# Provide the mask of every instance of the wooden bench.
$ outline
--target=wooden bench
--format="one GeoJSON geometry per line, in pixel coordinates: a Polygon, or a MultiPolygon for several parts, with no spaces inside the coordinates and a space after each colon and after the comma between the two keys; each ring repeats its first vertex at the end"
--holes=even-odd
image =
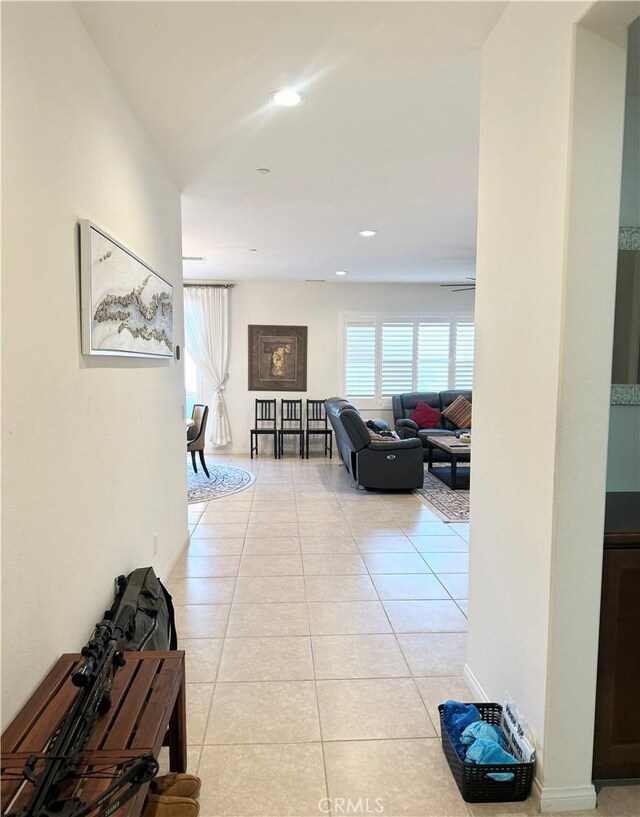
{"type": "MultiPolygon", "coordinates": [[[[100,718],[83,757],[83,776],[67,782],[60,793],[61,799],[76,795],[86,802],[91,801],[114,782],[107,776],[118,774],[113,765],[125,763],[149,750],[157,757],[162,745],[169,745],[170,771],[186,772],[186,748],[185,667],[183,651],[125,652],[126,664],[116,673],[111,692],[113,701],[110,710],[100,718]]],[[[64,654],[57,662],[3,734],[1,741],[1,799],[2,815],[11,806],[12,813],[27,801],[34,787],[19,777],[29,755],[42,755],[59,721],[78,691],[71,681],[71,673],[81,657],[76,654],[64,654]]],[[[141,813],[148,787],[146,783],[117,813],[119,817],[134,817],[141,813]]]]}

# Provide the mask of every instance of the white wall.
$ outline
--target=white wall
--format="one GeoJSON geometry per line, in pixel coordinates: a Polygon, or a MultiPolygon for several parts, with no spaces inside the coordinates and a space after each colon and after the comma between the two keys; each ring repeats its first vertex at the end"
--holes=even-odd
{"type": "Polygon", "coordinates": [[[3,4],[2,83],[3,109],[3,381],[2,714],[6,724],[60,653],[79,649],[112,597],[113,576],[152,563],[162,573],[186,538],[186,514],[182,366],[174,362],[83,358],[80,349],[77,219],[88,218],[104,228],[175,284],[175,341],[182,343],[181,237],[179,193],[119,91],[70,3],[3,4]],[[160,548],[154,556],[153,533],[158,531],[160,548]]]}
{"type": "Polygon", "coordinates": [[[492,700],[501,700],[507,690],[531,722],[538,748],[537,787],[543,811],[588,808],[596,804],[591,774],[603,522],[623,118],[625,53],[622,48],[574,25],[589,5],[580,3],[511,3],[483,47],[482,72],[474,410],[474,463],[471,486],[472,525],[470,555],[468,678],[492,700]]]}
{"type": "Polygon", "coordinates": [[[545,743],[546,763],[542,801],[550,810],[556,797],[571,800],[571,788],[588,787],[591,778],[601,584],[611,368],[613,340],[621,168],[626,50],[579,25],[573,33],[569,158],[562,305],[552,547],[551,624],[549,638],[545,743]],[[577,730],[574,715],[566,704],[569,700],[584,713],[577,730]],[[571,731],[579,747],[568,754],[566,740],[571,731]]]}
{"type": "MultiPolygon", "coordinates": [[[[343,316],[345,312],[384,312],[388,314],[418,314],[424,311],[473,313],[473,292],[453,293],[448,289],[433,285],[320,283],[241,282],[230,293],[231,337],[230,376],[226,394],[233,440],[228,450],[249,452],[249,430],[253,425],[254,403],[256,398],[321,399],[343,394],[343,316]],[[308,327],[308,373],[307,392],[248,392],[248,328],[249,324],[299,325],[308,327]]],[[[379,416],[392,421],[392,411],[371,408],[362,412],[366,416],[379,416]]],[[[267,452],[269,443],[262,441],[261,446],[267,452]]],[[[205,399],[212,403],[212,395],[205,393],[205,399]]]]}

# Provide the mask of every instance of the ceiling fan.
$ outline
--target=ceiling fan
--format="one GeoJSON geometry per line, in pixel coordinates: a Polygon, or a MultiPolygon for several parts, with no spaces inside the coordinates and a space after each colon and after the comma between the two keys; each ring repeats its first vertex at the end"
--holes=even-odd
{"type": "Polygon", "coordinates": [[[466,277],[468,281],[474,282],[472,284],[444,283],[439,286],[446,287],[456,287],[458,288],[451,291],[455,292],[459,292],[466,291],[475,290],[476,286],[475,281],[475,277],[466,277]]]}

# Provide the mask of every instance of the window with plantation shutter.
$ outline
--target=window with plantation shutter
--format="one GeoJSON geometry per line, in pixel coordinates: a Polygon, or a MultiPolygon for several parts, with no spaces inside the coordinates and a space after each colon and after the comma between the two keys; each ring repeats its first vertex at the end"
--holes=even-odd
{"type": "Polygon", "coordinates": [[[346,397],[376,397],[376,328],[375,321],[366,322],[349,322],[346,327],[345,381],[346,387],[346,397]]]}
{"type": "Polygon", "coordinates": [[[471,389],[473,373],[474,325],[468,316],[456,315],[414,316],[360,315],[345,316],[345,373],[344,394],[349,399],[361,399],[366,406],[388,406],[392,395],[413,391],[425,392],[451,389],[471,389]]]}
{"type": "Polygon", "coordinates": [[[440,391],[449,388],[450,376],[450,321],[424,321],[420,320],[418,324],[417,365],[416,391],[424,392],[433,391],[440,391]]]}
{"type": "Polygon", "coordinates": [[[455,328],[455,370],[454,385],[455,389],[471,389],[473,380],[474,335],[474,324],[471,322],[457,321],[455,328]]]}
{"type": "Polygon", "coordinates": [[[398,322],[382,322],[381,379],[382,395],[387,396],[413,390],[414,330],[414,322],[414,320],[398,322]]]}

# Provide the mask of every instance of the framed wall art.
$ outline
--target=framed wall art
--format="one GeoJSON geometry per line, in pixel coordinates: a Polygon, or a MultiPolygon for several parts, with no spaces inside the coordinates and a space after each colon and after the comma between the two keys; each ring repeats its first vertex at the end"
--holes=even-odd
{"type": "Polygon", "coordinates": [[[248,389],[259,391],[294,391],[298,392],[307,390],[307,326],[272,326],[248,325],[248,389]]]}
{"type": "Polygon", "coordinates": [[[82,220],[80,224],[82,353],[89,355],[109,355],[154,358],[173,358],[173,288],[167,281],[124,246],[88,220],[82,220]]]}

